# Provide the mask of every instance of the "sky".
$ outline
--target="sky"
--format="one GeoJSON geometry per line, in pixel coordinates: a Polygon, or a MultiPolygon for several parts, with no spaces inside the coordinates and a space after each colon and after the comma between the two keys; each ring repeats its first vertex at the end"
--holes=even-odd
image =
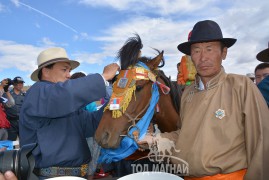
{"type": "Polygon", "coordinates": [[[104,67],[110,63],[115,62],[117,53],[129,37],[133,37],[135,33],[139,34],[143,43],[142,56],[155,57],[157,52],[153,48],[164,51],[165,65],[162,69],[172,80],[176,79],[177,70],[176,66],[183,54],[177,50],[177,45],[186,41],[189,32],[198,21],[209,19],[215,21],[220,25],[224,37],[237,39],[236,44],[228,49],[228,57],[222,62],[226,72],[245,75],[254,72],[255,67],[260,63],[256,58],[257,53],[268,47],[269,35],[269,19],[269,0],[206,0],[200,1],[190,0],[78,0],[0,0],[0,79],[8,78],[12,79],[16,76],[21,76],[25,81],[25,85],[31,85],[35,82],[30,79],[31,74],[37,67],[37,57],[40,52],[50,47],[62,47],[66,49],[70,59],[79,61],[81,65],[72,72],[81,71],[87,73],[102,73],[104,67]]]}

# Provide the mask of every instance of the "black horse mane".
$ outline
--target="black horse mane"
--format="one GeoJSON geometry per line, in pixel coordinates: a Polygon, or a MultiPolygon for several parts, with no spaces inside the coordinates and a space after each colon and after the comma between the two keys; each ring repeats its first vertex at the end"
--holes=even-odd
{"type": "Polygon", "coordinates": [[[143,47],[143,45],[139,35],[137,34],[135,34],[135,37],[132,37],[128,39],[127,40],[121,49],[118,51],[117,58],[120,59],[121,67],[122,70],[126,70],[130,65],[134,65],[139,61],[138,57],[140,52],[143,47]]]}
{"type": "MultiPolygon", "coordinates": [[[[137,34],[135,34],[135,37],[131,37],[129,38],[118,52],[117,54],[117,58],[120,59],[121,67],[122,70],[126,70],[130,65],[134,65],[140,61],[145,62],[147,62],[151,60],[152,58],[147,57],[143,56],[144,57],[139,57],[141,52],[141,50],[143,47],[143,45],[140,36],[137,34]]],[[[159,66],[157,67],[163,67],[165,64],[165,62],[163,58],[162,60],[162,64],[159,66]]],[[[160,54],[160,51],[156,49],[152,48],[155,50],[160,54]]]]}
{"type": "MultiPolygon", "coordinates": [[[[135,34],[135,37],[132,37],[128,39],[127,40],[121,49],[118,51],[117,58],[120,59],[121,67],[122,70],[126,70],[130,65],[134,65],[140,61],[145,63],[150,61],[153,59],[145,56],[139,57],[141,50],[143,46],[140,36],[137,34],[135,34]]],[[[158,76],[164,81],[166,85],[170,87],[170,92],[173,102],[173,104],[179,114],[180,104],[180,99],[182,92],[178,85],[177,84],[172,82],[164,73],[162,70],[158,70],[158,76]]],[[[164,57],[161,62],[161,65],[158,66],[159,68],[164,66],[165,62],[164,57]]],[[[155,49],[159,54],[161,53],[159,50],[155,49]]]]}

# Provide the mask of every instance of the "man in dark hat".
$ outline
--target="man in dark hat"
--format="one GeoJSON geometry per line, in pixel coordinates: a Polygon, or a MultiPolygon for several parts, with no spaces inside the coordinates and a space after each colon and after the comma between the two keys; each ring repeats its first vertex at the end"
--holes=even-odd
{"type": "Polygon", "coordinates": [[[261,92],[267,103],[267,104],[269,108],[269,41],[268,44],[268,48],[263,50],[257,54],[256,58],[263,63],[259,64],[255,69],[255,73],[257,86],[261,92]]]}
{"type": "Polygon", "coordinates": [[[269,41],[268,44],[268,48],[265,49],[259,52],[256,56],[257,59],[262,62],[269,62],[269,41]]]}
{"type": "Polygon", "coordinates": [[[14,78],[12,82],[13,82],[13,88],[10,92],[10,93],[15,101],[15,105],[11,107],[7,106],[5,106],[6,114],[11,126],[8,130],[8,140],[15,141],[19,135],[19,115],[22,104],[24,100],[25,93],[23,90],[24,81],[22,77],[18,76],[14,78]]]}
{"type": "Polygon", "coordinates": [[[175,148],[181,152],[174,152],[173,156],[178,158],[171,158],[171,161],[175,164],[181,163],[177,159],[179,158],[187,162],[189,166],[189,174],[186,175],[185,179],[205,180],[218,179],[265,179],[269,179],[269,173],[268,169],[269,159],[269,125],[268,116],[269,112],[266,103],[258,89],[254,83],[249,78],[244,75],[229,74],[225,73],[222,62],[226,57],[228,50],[236,41],[236,39],[230,38],[223,38],[222,32],[219,26],[216,22],[209,20],[205,20],[195,24],[189,41],[178,45],[178,50],[190,56],[197,70],[195,82],[184,90],[181,101],[181,108],[180,112],[182,123],[181,129],[174,132],[161,134],[162,138],[157,140],[157,143],[166,138],[172,139],[175,144],[175,148]]]}

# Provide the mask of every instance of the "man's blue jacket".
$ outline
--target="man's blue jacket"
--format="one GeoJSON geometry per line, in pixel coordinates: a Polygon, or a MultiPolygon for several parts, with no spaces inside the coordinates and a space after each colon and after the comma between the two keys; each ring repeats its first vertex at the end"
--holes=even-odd
{"type": "Polygon", "coordinates": [[[263,96],[267,103],[267,104],[269,108],[269,76],[268,76],[265,78],[257,85],[263,96]]]}
{"type": "Polygon", "coordinates": [[[89,112],[82,109],[91,102],[98,100],[106,95],[106,90],[104,80],[100,74],[93,74],[88,76],[76,79],[68,80],[65,82],[55,83],[44,81],[37,82],[28,90],[24,100],[20,114],[19,126],[20,136],[20,147],[26,144],[35,143],[39,145],[34,149],[33,154],[36,160],[36,167],[41,168],[54,166],[69,167],[78,167],[89,162],[91,158],[90,152],[85,138],[93,136],[103,113],[103,108],[95,112],[89,112]]]}

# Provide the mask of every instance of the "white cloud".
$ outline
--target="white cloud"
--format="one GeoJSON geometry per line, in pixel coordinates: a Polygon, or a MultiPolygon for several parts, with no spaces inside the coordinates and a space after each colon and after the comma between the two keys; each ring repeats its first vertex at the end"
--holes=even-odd
{"type": "MultiPolygon", "coordinates": [[[[149,47],[153,47],[164,51],[166,59],[166,64],[163,70],[175,79],[177,71],[176,65],[181,58],[182,54],[177,49],[178,44],[186,41],[188,33],[192,28],[196,22],[206,19],[211,19],[217,22],[222,29],[224,37],[233,37],[238,39],[236,44],[229,49],[229,53],[227,59],[222,62],[227,72],[242,74],[253,72],[256,65],[260,63],[256,58],[256,54],[261,50],[266,48],[269,39],[269,35],[267,30],[269,25],[269,13],[266,9],[269,5],[269,1],[264,1],[260,3],[249,1],[226,2],[224,9],[219,8],[222,4],[217,4],[216,1],[203,1],[200,7],[208,6],[203,9],[193,4],[188,8],[190,1],[158,1],[153,3],[150,1],[139,1],[147,6],[147,9],[153,11],[159,8],[158,14],[162,14],[167,8],[166,14],[175,13],[178,11],[188,11],[189,17],[185,19],[183,18],[174,18],[174,16],[167,16],[160,18],[153,18],[146,16],[141,16],[137,15],[129,18],[105,31],[105,35],[94,39],[105,42],[103,48],[105,54],[112,54],[118,51],[128,37],[133,36],[133,33],[138,33],[141,37],[144,47],[142,50],[143,54],[151,57],[154,55],[152,51],[149,47]],[[183,7],[187,10],[179,9],[183,7]],[[210,2],[213,6],[209,6],[210,2]]],[[[102,6],[106,5],[115,8],[119,6],[120,2],[115,0],[111,1],[99,1],[85,0],[80,2],[102,6]]],[[[130,4],[138,1],[126,1],[121,5],[123,10],[131,10],[130,4]]]]}
{"type": "MultiPolygon", "coordinates": [[[[104,64],[114,58],[117,52],[128,38],[132,36],[136,33],[140,34],[144,47],[141,52],[146,56],[153,57],[157,54],[151,47],[163,50],[166,61],[166,65],[162,68],[167,75],[175,79],[177,71],[176,65],[183,54],[177,50],[177,44],[187,41],[187,35],[197,21],[207,19],[211,19],[217,22],[222,29],[224,37],[233,37],[238,39],[236,44],[229,49],[228,56],[223,64],[227,72],[242,74],[253,72],[256,65],[260,63],[255,57],[258,52],[268,47],[269,36],[268,32],[269,26],[269,13],[268,9],[269,5],[269,0],[255,1],[248,0],[244,1],[223,1],[207,0],[194,2],[190,0],[164,0],[160,1],[134,0],[105,0],[101,1],[97,0],[80,0],[79,3],[87,6],[96,7],[107,7],[119,11],[126,11],[127,15],[123,22],[117,21],[109,28],[103,29],[103,35],[96,37],[89,36],[86,32],[80,33],[76,33],[73,37],[74,41],[91,40],[99,41],[98,46],[101,44],[101,52],[96,53],[80,52],[70,54],[82,63],[95,64],[104,64]]],[[[0,41],[0,71],[4,68],[10,68],[15,66],[20,70],[32,72],[36,67],[36,57],[40,51],[49,46],[68,46],[68,44],[63,44],[57,43],[45,36],[39,43],[37,48],[33,45],[23,44],[18,44],[12,41],[0,41]]],[[[17,0],[11,0],[16,6],[23,5],[17,0]]],[[[49,16],[35,9],[31,9],[47,17],[49,16]]],[[[3,5],[0,4],[0,12],[3,5]]],[[[38,23],[35,27],[39,28],[38,23]]]]}
{"type": "Polygon", "coordinates": [[[64,44],[58,44],[52,41],[48,38],[47,37],[43,37],[39,43],[39,46],[35,46],[30,44],[22,44],[12,41],[0,40],[0,71],[4,69],[11,68],[15,68],[19,70],[32,73],[31,72],[37,68],[37,58],[39,53],[49,47],[61,46],[63,47],[68,45],[64,44]]]}
{"type": "Polygon", "coordinates": [[[0,3],[0,12],[3,12],[5,10],[5,6],[4,5],[0,3]]]}
{"type": "Polygon", "coordinates": [[[82,4],[89,6],[96,7],[108,7],[117,10],[122,10],[134,12],[141,12],[145,14],[147,13],[163,15],[176,14],[183,14],[203,9],[208,5],[212,5],[215,1],[209,0],[200,1],[184,0],[163,0],[159,1],[137,0],[101,0],[103,1],[95,0],[80,0],[79,3],[82,4]]]}
{"type": "Polygon", "coordinates": [[[133,0],[126,0],[122,1],[116,0],[101,0],[103,1],[95,0],[80,0],[79,3],[84,4],[89,6],[98,7],[110,7],[114,8],[118,10],[124,10],[128,8],[129,8],[133,1],[134,2],[133,0]]]}
{"type": "Polygon", "coordinates": [[[46,46],[56,46],[56,43],[52,41],[48,38],[47,37],[43,37],[41,43],[42,41],[42,45],[43,44],[46,46]]]}
{"type": "Polygon", "coordinates": [[[18,44],[12,41],[6,41],[0,40],[0,70],[2,70],[8,68],[14,68],[18,69],[22,71],[27,71],[31,72],[37,67],[36,63],[36,59],[40,51],[43,50],[42,48],[33,46],[32,45],[22,44],[18,44]]]}
{"type": "Polygon", "coordinates": [[[83,33],[75,34],[73,37],[73,38],[75,41],[82,40],[89,40],[90,38],[90,36],[85,32],[81,32],[83,33]]]}
{"type": "Polygon", "coordinates": [[[40,29],[40,27],[39,23],[35,23],[35,27],[39,29],[40,29]]]}
{"type": "Polygon", "coordinates": [[[72,53],[72,57],[76,58],[75,59],[81,63],[84,62],[90,64],[102,64],[103,60],[107,57],[103,54],[105,53],[96,53],[80,52],[74,52],[76,53],[72,53]]]}
{"type": "Polygon", "coordinates": [[[20,4],[19,0],[9,0],[17,7],[21,6],[20,5],[20,4]]]}

